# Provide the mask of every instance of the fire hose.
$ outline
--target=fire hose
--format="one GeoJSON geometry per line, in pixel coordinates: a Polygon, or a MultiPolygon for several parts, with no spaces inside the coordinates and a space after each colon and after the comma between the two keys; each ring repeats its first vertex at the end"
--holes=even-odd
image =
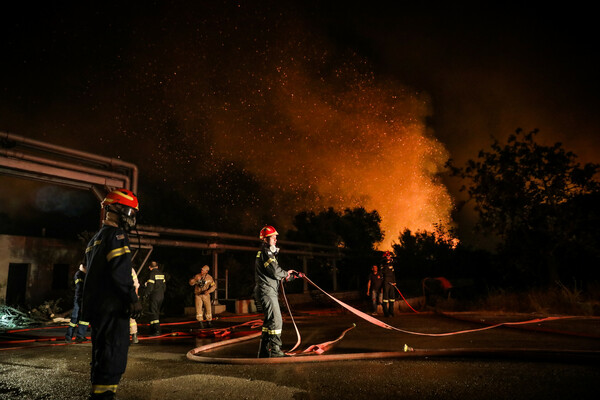
{"type": "MultiPolygon", "coordinates": [[[[260,364],[267,363],[272,364],[345,360],[356,360],[409,357],[450,356],[468,356],[501,355],[506,357],[518,355],[539,358],[555,356],[573,356],[585,359],[592,358],[594,359],[600,355],[600,351],[581,351],[534,349],[493,349],[488,348],[478,349],[426,349],[416,350],[405,344],[402,351],[322,355],[326,350],[342,339],[346,332],[355,327],[355,324],[343,332],[336,340],[316,345],[309,346],[304,352],[298,353],[294,352],[301,343],[300,333],[290,310],[290,315],[297,335],[297,344],[285,354],[293,357],[267,358],[246,358],[208,357],[200,354],[216,348],[249,340],[259,337],[260,333],[206,345],[190,350],[186,355],[188,359],[196,362],[226,364],[260,364]],[[307,355],[315,355],[319,357],[303,357],[307,355]]],[[[322,289],[309,279],[306,275],[302,274],[301,277],[336,303],[364,320],[382,328],[412,335],[438,337],[463,334],[483,331],[503,326],[524,325],[574,317],[549,317],[517,322],[504,322],[480,328],[442,333],[426,333],[410,331],[398,328],[383,322],[339,300],[322,289]]],[[[283,295],[288,311],[290,308],[282,284],[283,295]]]]}

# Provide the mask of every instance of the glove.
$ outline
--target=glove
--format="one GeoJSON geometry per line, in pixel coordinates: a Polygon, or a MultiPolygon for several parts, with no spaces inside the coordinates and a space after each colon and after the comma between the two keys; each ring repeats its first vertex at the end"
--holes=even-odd
{"type": "Polygon", "coordinates": [[[304,278],[305,276],[305,274],[304,273],[293,270],[289,270],[288,273],[288,277],[287,275],[286,281],[292,281],[298,278],[304,278]]]}
{"type": "Polygon", "coordinates": [[[142,315],[142,306],[140,301],[136,301],[136,302],[131,304],[129,314],[131,319],[139,319],[142,315]]]}

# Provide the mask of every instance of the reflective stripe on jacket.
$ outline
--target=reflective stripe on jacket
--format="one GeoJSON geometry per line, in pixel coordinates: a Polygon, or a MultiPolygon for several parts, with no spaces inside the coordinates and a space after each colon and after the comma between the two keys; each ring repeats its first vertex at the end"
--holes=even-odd
{"type": "Polygon", "coordinates": [[[279,265],[276,253],[273,252],[265,242],[263,244],[257,254],[255,261],[255,283],[257,288],[261,289],[261,291],[271,291],[277,293],[281,279],[286,278],[287,276],[287,271],[282,269],[279,265]]]}

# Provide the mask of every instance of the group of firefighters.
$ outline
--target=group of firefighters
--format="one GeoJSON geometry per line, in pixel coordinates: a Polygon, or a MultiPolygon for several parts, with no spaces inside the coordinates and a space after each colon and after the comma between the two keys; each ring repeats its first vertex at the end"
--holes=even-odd
{"type": "MultiPolygon", "coordinates": [[[[86,329],[91,325],[92,350],[90,399],[113,399],[122,375],[125,371],[130,340],[137,342],[137,321],[142,315],[142,306],[138,293],[139,283],[132,262],[128,233],[135,227],[139,205],[137,196],[128,189],[118,189],[109,192],[102,202],[102,227],[90,241],[86,249],[84,261],[75,275],[76,290],[73,314],[66,335],[66,340],[71,341],[75,332],[77,341],[85,340],[86,329]]],[[[280,282],[304,277],[304,273],[282,269],[278,261],[279,250],[276,246],[278,233],[273,226],[265,226],[260,232],[261,245],[255,259],[255,279],[254,296],[257,306],[264,314],[258,357],[283,357],[281,336],[283,321],[278,299],[280,282]]],[[[151,335],[160,335],[160,324],[159,315],[166,285],[164,274],[155,261],[149,265],[150,275],[145,284],[144,296],[147,300],[151,335]]],[[[203,328],[212,326],[211,294],[217,289],[214,280],[208,273],[209,267],[205,265],[200,272],[188,281],[195,291],[196,318],[203,328]]],[[[386,252],[380,273],[373,267],[375,279],[369,280],[369,289],[375,308],[380,286],[382,290],[384,315],[394,315],[395,281],[391,253],[386,252]]]]}
{"type": "MultiPolygon", "coordinates": [[[[156,261],[152,261],[149,265],[150,275],[145,284],[144,297],[148,305],[148,309],[147,314],[150,320],[149,324],[150,328],[150,335],[155,336],[160,335],[160,310],[164,297],[166,286],[165,274],[160,269],[156,261]]],[[[81,264],[76,272],[74,276],[75,294],[73,308],[70,321],[65,334],[65,342],[72,343],[74,334],[77,344],[86,340],[86,335],[89,323],[80,318],[80,309],[82,304],[84,284],[87,270],[83,263],[81,264]]],[[[137,330],[137,323],[134,318],[130,318],[129,325],[129,332],[133,343],[138,343],[137,330]]],[[[139,289],[140,285],[137,274],[132,267],[131,276],[136,294],[139,298],[139,289]]]]}

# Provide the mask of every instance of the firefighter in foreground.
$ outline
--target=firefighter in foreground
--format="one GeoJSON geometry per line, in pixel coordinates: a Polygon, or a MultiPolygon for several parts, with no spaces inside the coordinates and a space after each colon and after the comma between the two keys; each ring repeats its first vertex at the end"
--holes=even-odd
{"type": "Polygon", "coordinates": [[[279,250],[276,246],[278,232],[271,226],[265,226],[260,232],[259,238],[263,241],[260,250],[257,254],[255,262],[255,285],[254,294],[256,302],[262,309],[264,316],[260,346],[258,354],[258,358],[281,357],[285,355],[281,350],[282,341],[281,337],[283,322],[278,300],[278,291],[281,280],[291,281],[297,277],[303,277],[304,275],[293,270],[284,270],[280,267],[277,259],[279,250]]]}
{"type": "Polygon", "coordinates": [[[157,336],[161,334],[160,321],[160,311],[164,297],[164,293],[166,288],[166,284],[164,272],[160,270],[156,261],[152,261],[149,266],[150,271],[150,275],[146,283],[145,296],[148,301],[148,310],[150,321],[150,335],[157,336]]]}
{"type": "Polygon", "coordinates": [[[216,284],[212,276],[208,274],[209,269],[210,269],[208,265],[204,265],[201,270],[201,273],[194,276],[189,282],[190,286],[194,286],[196,318],[200,323],[201,328],[205,329],[204,320],[204,315],[206,318],[208,328],[212,328],[212,314],[211,295],[216,289],[216,284]]]}
{"type": "Polygon", "coordinates": [[[383,256],[383,260],[380,271],[383,276],[383,297],[382,306],[385,317],[394,316],[394,311],[396,291],[395,289],[396,281],[391,251],[386,251],[383,256]]]}
{"type": "Polygon", "coordinates": [[[86,250],[85,261],[87,272],[83,294],[83,319],[90,322],[92,329],[92,349],[91,376],[92,390],[89,399],[114,399],[119,382],[126,368],[129,343],[129,318],[140,318],[142,311],[142,306],[136,293],[132,276],[132,261],[128,233],[136,224],[136,216],[139,209],[137,196],[127,189],[118,189],[110,192],[101,203],[104,215],[102,227],[90,241],[86,250]]]}
{"type": "Polygon", "coordinates": [[[89,323],[80,319],[80,315],[82,296],[84,282],[86,274],[86,270],[83,264],[81,264],[75,274],[74,277],[75,288],[74,301],[70,322],[65,335],[65,341],[71,344],[76,327],[76,342],[81,343],[86,340],[86,334],[89,323]]]}

